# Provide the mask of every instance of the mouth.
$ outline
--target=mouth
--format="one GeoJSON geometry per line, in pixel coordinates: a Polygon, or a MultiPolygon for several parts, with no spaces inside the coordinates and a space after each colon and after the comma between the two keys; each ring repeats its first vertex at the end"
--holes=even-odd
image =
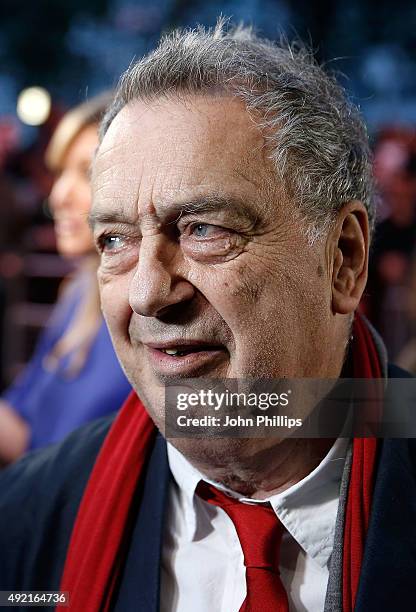
{"type": "Polygon", "coordinates": [[[182,346],[174,348],[164,348],[156,349],[167,355],[174,357],[182,357],[193,353],[211,351],[218,351],[221,347],[218,346],[202,345],[200,346],[196,346],[184,347],[182,346]]]}
{"type": "Polygon", "coordinates": [[[152,367],[157,374],[165,375],[184,376],[193,377],[205,373],[211,369],[228,354],[224,346],[212,344],[195,342],[187,344],[180,344],[171,343],[163,345],[153,344],[145,344],[152,367]]]}

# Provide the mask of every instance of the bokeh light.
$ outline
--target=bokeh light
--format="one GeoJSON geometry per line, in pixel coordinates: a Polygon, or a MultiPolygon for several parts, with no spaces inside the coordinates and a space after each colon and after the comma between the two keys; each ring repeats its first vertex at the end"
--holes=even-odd
{"type": "Polygon", "coordinates": [[[47,90],[41,87],[37,87],[33,86],[22,90],[18,97],[17,104],[17,114],[20,120],[27,125],[36,126],[43,124],[49,117],[51,106],[51,97],[47,90]]]}

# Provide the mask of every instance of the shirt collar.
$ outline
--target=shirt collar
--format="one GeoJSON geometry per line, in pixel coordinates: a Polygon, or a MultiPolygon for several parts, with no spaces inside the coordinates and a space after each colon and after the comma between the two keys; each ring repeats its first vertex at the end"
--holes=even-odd
{"type": "Polygon", "coordinates": [[[195,505],[195,492],[199,481],[203,479],[202,474],[169,442],[167,442],[167,453],[170,470],[174,480],[179,488],[178,502],[180,505],[186,528],[187,536],[190,541],[195,538],[197,527],[197,521],[195,505]]]}
{"type": "Polygon", "coordinates": [[[221,485],[207,479],[174,447],[168,442],[167,447],[168,459],[171,472],[180,492],[179,501],[185,522],[189,541],[195,538],[197,527],[197,515],[195,505],[195,491],[200,480],[206,480],[243,502],[256,503],[268,501],[287,530],[304,550],[322,567],[327,566],[332,552],[339,498],[339,491],[349,440],[345,438],[338,438],[328,453],[316,468],[304,478],[283,492],[262,500],[245,498],[221,485]]]}
{"type": "Polygon", "coordinates": [[[338,438],[328,453],[314,470],[300,481],[285,491],[270,497],[269,500],[276,514],[288,531],[305,551],[310,556],[323,568],[328,565],[333,548],[336,521],[339,502],[339,492],[349,440],[345,438],[338,438]]]}

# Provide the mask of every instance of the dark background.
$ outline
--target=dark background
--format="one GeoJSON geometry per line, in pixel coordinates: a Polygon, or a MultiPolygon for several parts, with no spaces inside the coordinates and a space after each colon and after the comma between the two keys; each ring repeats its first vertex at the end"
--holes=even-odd
{"type": "Polygon", "coordinates": [[[393,357],[411,369],[416,369],[416,349],[411,348],[416,329],[415,281],[416,211],[416,3],[408,1],[321,0],[317,2],[281,0],[200,1],[174,0],[60,0],[1,0],[0,7],[0,301],[2,363],[0,369],[1,385],[8,383],[27,360],[40,328],[47,319],[61,278],[68,270],[68,264],[57,257],[51,225],[45,204],[52,180],[43,163],[44,149],[60,116],[70,106],[115,85],[120,74],[134,58],[143,55],[155,45],[161,33],[177,26],[213,25],[220,13],[231,17],[233,22],[251,23],[262,34],[274,39],[283,33],[290,39],[298,36],[312,45],[318,59],[334,70],[365,116],[375,154],[375,172],[380,188],[379,229],[376,235],[370,281],[362,308],[381,330],[393,357]],[[52,110],[48,120],[38,128],[25,125],[16,116],[16,99],[22,88],[40,85],[51,93],[52,110]]]}
{"type": "Polygon", "coordinates": [[[17,93],[25,86],[36,84],[43,85],[51,92],[56,103],[71,104],[112,85],[134,56],[141,56],[154,46],[161,32],[176,26],[212,25],[220,13],[231,17],[234,22],[242,21],[253,24],[261,33],[274,38],[282,31],[290,38],[297,35],[313,44],[319,59],[331,62],[333,68],[346,73],[345,84],[359,102],[372,128],[387,120],[414,121],[416,117],[416,46],[415,42],[416,3],[408,1],[323,0],[311,2],[307,0],[241,0],[237,1],[167,0],[142,1],[138,0],[32,0],[3,0],[0,4],[0,113],[13,113],[17,93]]]}

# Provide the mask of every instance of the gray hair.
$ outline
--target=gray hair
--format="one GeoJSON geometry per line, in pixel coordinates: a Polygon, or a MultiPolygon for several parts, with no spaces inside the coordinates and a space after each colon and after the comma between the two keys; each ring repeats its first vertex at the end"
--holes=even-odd
{"type": "Polygon", "coordinates": [[[302,215],[309,223],[308,233],[312,241],[329,227],[336,213],[348,202],[355,199],[362,201],[367,210],[371,229],[374,224],[375,210],[371,164],[371,156],[366,129],[357,107],[348,100],[344,90],[332,75],[327,74],[316,62],[311,51],[301,44],[275,43],[259,37],[248,27],[226,28],[226,20],[220,19],[214,29],[203,28],[176,30],[162,38],[155,50],[131,65],[121,78],[114,99],[103,120],[101,128],[101,139],[119,111],[130,102],[136,100],[149,101],[174,94],[196,94],[207,93],[231,95],[243,100],[248,111],[263,131],[275,170],[288,195],[294,198],[302,215]]]}

